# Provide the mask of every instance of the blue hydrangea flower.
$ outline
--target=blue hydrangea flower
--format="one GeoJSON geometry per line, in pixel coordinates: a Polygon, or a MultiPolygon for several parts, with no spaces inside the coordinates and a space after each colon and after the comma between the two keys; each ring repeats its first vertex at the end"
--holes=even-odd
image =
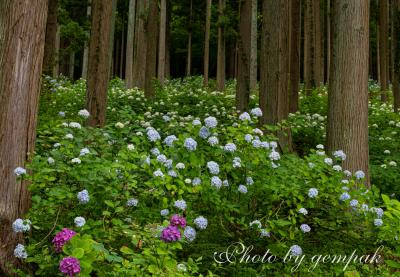
{"type": "Polygon", "coordinates": [[[194,179],[193,177],[192,184],[194,186],[196,186],[201,184],[201,179],[199,177],[195,177],[194,179]]]}
{"type": "Polygon", "coordinates": [[[161,216],[168,216],[169,214],[169,210],[168,209],[164,209],[160,211],[161,216]]]}
{"type": "Polygon", "coordinates": [[[162,177],[160,178],[164,177],[164,176],[163,172],[159,169],[157,169],[157,170],[153,172],[153,175],[156,177],[162,177]]]}
{"type": "Polygon", "coordinates": [[[250,116],[247,112],[243,112],[239,117],[239,120],[243,121],[248,120],[246,121],[251,121],[251,117],[250,116]]]}
{"type": "Polygon", "coordinates": [[[150,142],[154,142],[161,139],[161,138],[158,132],[153,128],[149,128],[147,131],[147,135],[148,139],[150,142]]]}
{"type": "Polygon", "coordinates": [[[257,117],[261,117],[263,113],[262,114],[262,110],[258,107],[254,108],[249,112],[254,116],[257,117]]]}
{"type": "Polygon", "coordinates": [[[187,138],[184,143],[184,147],[190,151],[192,151],[196,150],[197,146],[197,142],[193,139],[191,138],[187,138]]]}
{"type": "Polygon", "coordinates": [[[186,201],[182,200],[176,200],[174,204],[175,207],[182,210],[185,210],[187,206],[186,201]]]}
{"type": "Polygon", "coordinates": [[[31,221],[27,220],[24,220],[19,218],[15,220],[12,225],[13,231],[17,233],[23,232],[27,232],[31,229],[30,228],[31,221]]]}
{"type": "Polygon", "coordinates": [[[339,199],[341,201],[345,201],[351,198],[351,197],[347,192],[343,192],[345,193],[342,193],[339,199]]]}
{"type": "Polygon", "coordinates": [[[219,142],[217,137],[213,136],[212,136],[208,138],[208,143],[212,146],[214,146],[218,144],[219,142]]]}
{"type": "Polygon", "coordinates": [[[233,143],[228,143],[224,146],[224,150],[227,152],[235,152],[237,148],[235,144],[233,143]]]}
{"type": "Polygon", "coordinates": [[[21,244],[18,244],[14,250],[14,256],[17,258],[21,259],[25,259],[29,256],[28,255],[25,249],[25,246],[21,244]]]}
{"type": "Polygon", "coordinates": [[[201,125],[201,121],[199,119],[195,119],[192,121],[192,125],[194,126],[201,125]]]}
{"type": "Polygon", "coordinates": [[[271,154],[270,152],[269,157],[271,161],[275,161],[280,160],[280,156],[279,152],[275,151],[271,151],[271,154]]]}
{"type": "Polygon", "coordinates": [[[314,198],[317,197],[318,194],[318,190],[315,188],[311,188],[310,190],[309,188],[308,195],[310,198],[314,198]]]}
{"type": "Polygon", "coordinates": [[[25,175],[26,173],[26,169],[25,169],[21,167],[17,167],[16,169],[15,167],[14,174],[17,176],[25,175]]]}
{"type": "Polygon", "coordinates": [[[211,134],[208,128],[204,126],[202,126],[199,131],[199,136],[204,139],[208,138],[211,134]]]}
{"type": "Polygon", "coordinates": [[[365,173],[361,170],[357,170],[359,171],[356,171],[354,175],[355,175],[356,179],[359,179],[357,180],[365,178],[365,173]]]}
{"type": "Polygon", "coordinates": [[[208,220],[202,216],[200,216],[194,219],[194,223],[198,229],[203,230],[207,228],[208,224],[208,220]]]}
{"type": "Polygon", "coordinates": [[[247,142],[251,142],[253,140],[253,136],[250,134],[246,134],[245,137],[245,141],[247,142]]]}
{"type": "Polygon", "coordinates": [[[241,166],[241,159],[239,157],[235,157],[233,160],[233,167],[236,168],[240,168],[241,166]]]}
{"type": "Polygon", "coordinates": [[[189,226],[187,226],[184,230],[184,237],[190,242],[192,242],[196,237],[196,230],[193,228],[189,226]]]}
{"type": "Polygon", "coordinates": [[[228,179],[227,181],[226,178],[223,182],[223,186],[226,187],[230,186],[229,185],[228,179]]]}
{"type": "Polygon", "coordinates": [[[208,163],[207,161],[207,167],[209,170],[210,174],[216,175],[219,174],[219,167],[218,163],[217,163],[213,161],[209,161],[208,163]]]}
{"type": "Polygon", "coordinates": [[[298,256],[302,255],[302,249],[301,247],[297,245],[293,245],[292,247],[291,245],[290,251],[292,256],[298,256]]]}
{"type": "Polygon", "coordinates": [[[220,189],[222,185],[222,183],[221,179],[217,176],[213,176],[211,179],[211,186],[213,186],[217,188],[218,189],[220,189]]]}
{"type": "Polygon", "coordinates": [[[177,177],[177,173],[173,170],[169,170],[168,173],[169,176],[175,178],[177,177]]]}
{"type": "Polygon", "coordinates": [[[265,229],[260,229],[260,237],[263,237],[261,238],[266,237],[270,237],[271,236],[270,232],[269,232],[265,229]]]}
{"type": "Polygon", "coordinates": [[[251,178],[253,177],[246,177],[246,181],[247,185],[253,185],[254,183],[253,179],[251,178]]]}
{"type": "Polygon", "coordinates": [[[84,204],[88,203],[90,199],[88,191],[86,189],[84,190],[83,190],[77,193],[77,198],[80,204],[84,204]]]}
{"type": "Polygon", "coordinates": [[[81,217],[76,217],[74,220],[75,225],[78,227],[82,227],[84,226],[86,222],[85,218],[81,217]]]}
{"type": "Polygon", "coordinates": [[[304,215],[307,215],[308,213],[308,212],[305,208],[301,208],[297,211],[300,213],[304,215]]]}
{"type": "Polygon", "coordinates": [[[157,159],[157,161],[161,163],[165,163],[167,161],[167,157],[163,154],[159,154],[161,155],[158,155],[156,159],[157,159]]]}
{"type": "Polygon", "coordinates": [[[246,194],[248,191],[247,187],[243,185],[239,185],[238,190],[240,193],[246,194]]]}
{"type": "Polygon", "coordinates": [[[382,219],[378,218],[379,219],[374,219],[374,225],[378,227],[382,226],[383,224],[383,223],[382,219]]]}
{"type": "Polygon", "coordinates": [[[300,228],[303,233],[307,233],[311,231],[311,229],[309,225],[307,224],[302,224],[300,227],[300,228]]]}
{"type": "Polygon", "coordinates": [[[354,208],[357,207],[359,202],[357,201],[359,200],[354,199],[352,200],[351,200],[349,204],[350,204],[350,206],[354,208]]]}
{"type": "Polygon", "coordinates": [[[216,127],[218,123],[217,119],[214,117],[210,116],[206,118],[205,119],[204,121],[206,126],[207,127],[212,129],[216,127]]]}
{"type": "Polygon", "coordinates": [[[339,159],[343,161],[346,159],[346,155],[343,150],[338,150],[333,153],[334,157],[339,159]]]}
{"type": "Polygon", "coordinates": [[[171,136],[167,136],[164,140],[164,142],[167,146],[172,147],[173,147],[173,145],[174,141],[178,140],[176,136],[174,135],[169,135],[171,136]]]}
{"type": "Polygon", "coordinates": [[[138,203],[138,200],[136,198],[132,198],[127,201],[127,206],[130,207],[136,207],[138,203]]]}

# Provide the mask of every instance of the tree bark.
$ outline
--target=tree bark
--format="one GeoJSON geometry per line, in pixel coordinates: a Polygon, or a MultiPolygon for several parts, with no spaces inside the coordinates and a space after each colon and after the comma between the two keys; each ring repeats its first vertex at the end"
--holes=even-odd
{"type": "Polygon", "coordinates": [[[388,0],[380,0],[379,3],[379,49],[380,75],[381,97],[381,101],[386,103],[387,99],[387,95],[389,87],[388,72],[389,63],[388,58],[389,58],[388,53],[389,50],[388,45],[388,0]]]}
{"type": "Polygon", "coordinates": [[[133,86],[133,71],[134,49],[134,42],[135,26],[136,14],[135,16],[136,8],[136,0],[130,0],[129,2],[128,23],[127,37],[126,50],[126,68],[125,72],[126,78],[126,84],[127,88],[132,88],[133,86]]]}
{"type": "Polygon", "coordinates": [[[217,64],[217,88],[219,91],[223,91],[225,86],[225,69],[226,65],[225,40],[225,21],[221,20],[224,16],[225,6],[225,0],[219,0],[218,5],[219,18],[218,35],[218,43],[217,64]]]}
{"type": "Polygon", "coordinates": [[[137,32],[135,32],[136,42],[135,54],[134,63],[134,69],[133,74],[134,86],[143,89],[145,82],[146,58],[147,40],[146,42],[145,28],[146,20],[147,16],[146,15],[149,4],[149,0],[142,0],[137,2],[137,21],[135,25],[137,26],[137,32]]]}
{"type": "Polygon", "coordinates": [[[189,76],[191,75],[191,71],[192,55],[192,37],[193,11],[193,0],[190,0],[190,11],[188,29],[188,41],[187,56],[186,71],[186,75],[189,76]]]}
{"type": "MultiPolygon", "coordinates": [[[[263,18],[261,56],[261,63],[260,107],[263,112],[260,123],[262,124],[275,125],[288,117],[289,109],[289,55],[286,53],[289,53],[289,5],[287,0],[265,0],[263,3],[263,18]]],[[[285,134],[282,130],[277,133],[281,149],[285,151],[292,149],[290,131],[285,134]]]]}
{"type": "Polygon", "coordinates": [[[14,249],[18,243],[23,243],[23,238],[12,230],[12,223],[18,218],[22,218],[30,205],[30,196],[27,186],[27,182],[17,178],[13,172],[16,167],[24,167],[26,161],[30,161],[30,156],[34,150],[39,95],[40,91],[40,79],[43,63],[48,0],[29,1],[3,0],[0,4],[0,130],[0,218],[1,225],[0,230],[0,276],[8,276],[19,264],[13,254],[14,249]]]}
{"type": "Polygon", "coordinates": [[[305,89],[308,94],[310,93],[312,89],[320,85],[323,81],[321,69],[322,48],[321,43],[320,12],[320,2],[316,0],[305,0],[304,39],[304,75],[305,89]]]}
{"type": "MultiPolygon", "coordinates": [[[[114,50],[114,42],[115,28],[115,24],[117,8],[117,0],[111,0],[112,2],[112,6],[111,27],[109,45],[110,43],[108,50],[109,48],[109,79],[113,78],[114,72],[113,73],[112,63],[114,56],[113,54],[114,50]]],[[[114,71],[118,72],[118,68],[114,71]]]]}
{"type": "Polygon", "coordinates": [[[105,125],[106,115],[107,93],[110,67],[109,61],[110,49],[111,31],[113,3],[112,1],[92,0],[92,11],[91,30],[89,46],[88,72],[86,106],[91,116],[88,119],[87,124],[92,127],[102,127],[105,125]]]}
{"type": "Polygon", "coordinates": [[[165,53],[166,51],[165,58],[165,76],[166,78],[170,78],[170,69],[171,71],[170,64],[170,58],[171,38],[171,30],[170,25],[172,17],[172,8],[171,1],[169,0],[167,0],[167,5],[166,10],[167,8],[166,27],[166,48],[165,53]]]}
{"type": "MultiPolygon", "coordinates": [[[[82,78],[87,79],[88,58],[89,47],[88,46],[88,41],[85,41],[84,46],[83,60],[82,67],[82,78]]],[[[88,20],[90,20],[91,14],[91,0],[88,0],[87,12],[87,16],[88,20]]]]}
{"type": "Polygon", "coordinates": [[[328,0],[327,3],[327,17],[326,21],[327,27],[327,33],[326,38],[327,40],[326,45],[327,51],[326,49],[327,55],[327,59],[326,57],[327,62],[326,69],[327,72],[326,73],[327,79],[325,80],[329,81],[330,69],[331,51],[331,19],[332,21],[331,12],[331,0],[328,0]]]}
{"type": "Polygon", "coordinates": [[[69,78],[72,80],[74,80],[74,76],[75,60],[75,52],[70,52],[69,57],[69,78]]]}
{"type": "Polygon", "coordinates": [[[369,1],[365,0],[336,0],[334,3],[334,33],[329,86],[328,109],[327,142],[327,147],[329,154],[336,150],[342,150],[346,153],[347,157],[343,163],[343,168],[354,172],[361,169],[366,175],[366,185],[369,186],[368,163],[369,158],[368,149],[368,72],[369,18],[369,1]]]}
{"type": "Polygon", "coordinates": [[[400,110],[400,0],[393,0],[392,15],[393,20],[392,31],[392,48],[393,70],[392,74],[393,78],[393,85],[394,107],[394,111],[397,112],[400,110]]]}
{"type": "Polygon", "coordinates": [[[44,74],[51,75],[55,77],[53,70],[56,60],[56,46],[58,22],[57,20],[58,14],[58,0],[48,0],[48,12],[46,28],[45,48],[44,53],[43,70],[44,74]]]}
{"type": "Polygon", "coordinates": [[[290,88],[289,111],[290,113],[294,113],[298,111],[299,99],[299,93],[300,71],[300,54],[301,18],[301,0],[291,0],[290,3],[290,50],[290,88]]]}
{"type": "Polygon", "coordinates": [[[250,90],[254,90],[256,88],[258,76],[257,65],[258,52],[257,49],[257,0],[252,0],[251,5],[251,36],[250,34],[251,39],[251,43],[250,62],[250,90]]]}
{"type": "Polygon", "coordinates": [[[251,43],[252,13],[252,0],[244,0],[241,4],[241,8],[239,28],[238,43],[239,48],[238,51],[238,72],[236,90],[236,109],[242,111],[248,110],[250,95],[250,91],[251,57],[251,43]]]}
{"type": "Polygon", "coordinates": [[[60,43],[60,24],[59,26],[58,24],[56,33],[55,50],[55,56],[54,65],[52,70],[52,76],[57,77],[59,76],[59,66],[60,68],[59,61],[60,43]]]}
{"type": "Polygon", "coordinates": [[[160,13],[160,26],[159,39],[158,60],[158,78],[161,85],[164,85],[165,75],[166,52],[166,32],[167,10],[167,5],[166,0],[161,0],[160,13]]]}
{"type": "Polygon", "coordinates": [[[145,82],[144,93],[147,98],[154,97],[154,91],[153,80],[156,76],[157,50],[158,22],[159,14],[157,0],[149,0],[149,4],[148,13],[146,21],[146,39],[147,43],[146,52],[146,59],[145,82]]]}
{"type": "Polygon", "coordinates": [[[204,51],[204,80],[203,84],[206,88],[208,86],[209,70],[209,48],[210,30],[211,12],[211,8],[212,0],[206,0],[206,19],[205,32],[204,51]]]}

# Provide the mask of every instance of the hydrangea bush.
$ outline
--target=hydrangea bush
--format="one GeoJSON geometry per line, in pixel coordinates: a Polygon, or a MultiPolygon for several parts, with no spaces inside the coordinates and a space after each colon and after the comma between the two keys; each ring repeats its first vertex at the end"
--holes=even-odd
{"type": "MultiPolygon", "coordinates": [[[[369,190],[363,188],[363,172],[349,172],[340,165],[346,154],[340,148],[334,153],[324,153],[323,139],[309,142],[303,157],[280,153],[276,138],[265,128],[257,125],[261,110],[255,106],[256,98],[252,96],[253,109],[248,113],[237,113],[233,104],[234,83],[228,84],[225,92],[204,91],[200,78],[189,78],[182,81],[172,80],[151,100],[145,100],[142,90],[134,89],[125,90],[121,82],[115,79],[110,86],[108,106],[108,124],[102,129],[86,128],[84,124],[88,114],[84,109],[85,81],[72,84],[62,80],[50,80],[42,99],[36,153],[31,164],[26,166],[34,173],[27,175],[18,169],[16,178],[26,178],[31,181],[29,188],[32,194],[32,208],[24,220],[17,218],[12,228],[17,232],[24,232],[25,244],[16,246],[15,255],[31,265],[36,276],[48,275],[89,276],[94,272],[99,276],[134,276],[153,275],[157,276],[230,275],[248,276],[273,271],[291,275],[292,265],[281,263],[218,263],[214,254],[224,252],[230,244],[239,242],[253,247],[253,254],[263,254],[268,248],[275,256],[282,257],[289,251],[294,256],[336,253],[349,254],[355,250],[359,253],[373,253],[380,245],[384,245],[385,263],[373,266],[350,264],[345,270],[362,274],[388,275],[395,268],[399,267],[397,250],[400,221],[400,204],[394,197],[381,195],[376,186],[369,190]]],[[[299,129],[308,129],[307,119],[298,114],[284,124],[293,125],[295,137],[299,129]]],[[[343,271],[343,265],[321,264],[313,271],[317,273],[332,272],[339,274],[343,271]]],[[[310,265],[306,263],[297,271],[307,273],[310,265]]],[[[313,117],[319,122],[324,122],[325,116],[313,117]]]]}

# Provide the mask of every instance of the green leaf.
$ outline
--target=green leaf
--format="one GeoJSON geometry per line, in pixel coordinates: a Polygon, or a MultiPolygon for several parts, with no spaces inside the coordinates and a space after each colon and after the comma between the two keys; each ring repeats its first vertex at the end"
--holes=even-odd
{"type": "Polygon", "coordinates": [[[82,258],[84,255],[84,249],[80,248],[75,248],[77,249],[73,249],[72,253],[72,257],[73,256],[78,259],[82,258]]]}
{"type": "Polygon", "coordinates": [[[391,267],[396,268],[400,268],[400,263],[397,262],[392,260],[385,260],[385,263],[391,267]]]}
{"type": "Polygon", "coordinates": [[[131,249],[126,246],[122,246],[120,249],[120,250],[122,253],[132,255],[136,253],[131,249]]]}

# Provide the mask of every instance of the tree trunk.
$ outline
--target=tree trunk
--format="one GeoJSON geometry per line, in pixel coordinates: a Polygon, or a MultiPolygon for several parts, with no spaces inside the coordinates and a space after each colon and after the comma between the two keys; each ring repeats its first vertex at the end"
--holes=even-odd
{"type": "Polygon", "coordinates": [[[45,48],[44,53],[43,70],[44,74],[51,75],[55,77],[53,70],[55,64],[56,58],[56,50],[57,30],[58,26],[57,22],[58,10],[58,0],[48,0],[48,12],[46,29],[45,48]]]}
{"type": "Polygon", "coordinates": [[[327,139],[327,147],[329,154],[336,150],[342,150],[346,153],[347,157],[343,163],[343,168],[354,172],[361,169],[366,175],[365,184],[369,186],[368,163],[368,72],[369,18],[369,1],[363,0],[334,0],[334,30],[330,77],[329,85],[327,139]]]}
{"type": "MultiPolygon", "coordinates": [[[[82,67],[82,78],[87,79],[87,75],[88,59],[88,54],[89,50],[88,43],[89,42],[85,41],[84,46],[83,60],[82,67]]],[[[91,13],[91,0],[88,0],[87,13],[87,17],[90,21],[91,13]]]]}
{"type": "Polygon", "coordinates": [[[397,112],[400,110],[400,0],[393,0],[392,15],[393,20],[392,31],[392,44],[393,74],[392,72],[393,80],[393,85],[394,107],[394,111],[397,112]]]}
{"type": "Polygon", "coordinates": [[[75,52],[71,51],[73,52],[70,52],[69,57],[69,78],[72,80],[74,80],[74,75],[75,59],[75,52]]]}
{"type": "Polygon", "coordinates": [[[146,59],[146,51],[147,47],[146,46],[147,42],[146,41],[145,28],[146,20],[147,16],[146,15],[149,3],[149,0],[142,0],[137,2],[137,21],[135,25],[137,26],[137,32],[135,32],[136,42],[136,46],[135,50],[133,78],[134,82],[134,86],[143,89],[145,81],[146,59]]]}
{"type": "Polygon", "coordinates": [[[106,114],[107,92],[110,66],[109,62],[111,33],[113,2],[114,1],[92,0],[92,11],[91,30],[89,46],[88,72],[86,105],[90,115],[87,124],[92,127],[101,127],[105,126],[106,114]]]}
{"type": "Polygon", "coordinates": [[[219,16],[218,35],[218,43],[217,64],[217,88],[219,91],[223,91],[225,86],[225,68],[226,64],[225,59],[226,59],[225,46],[225,24],[223,20],[222,22],[223,15],[224,17],[225,5],[225,0],[219,0],[218,7],[219,16]]]}
{"type": "Polygon", "coordinates": [[[136,15],[135,17],[136,7],[136,0],[130,0],[129,3],[128,25],[127,35],[126,52],[126,68],[125,72],[126,78],[126,84],[127,88],[132,88],[133,86],[133,70],[134,48],[134,41],[135,27],[135,23],[136,15]]]}
{"type": "Polygon", "coordinates": [[[239,27],[238,44],[239,48],[238,55],[238,72],[236,90],[236,109],[242,111],[247,110],[249,105],[250,91],[251,57],[251,47],[252,9],[252,0],[244,0],[241,4],[241,10],[239,27]]]}
{"type": "Polygon", "coordinates": [[[250,90],[254,90],[256,88],[258,76],[257,75],[257,60],[258,56],[257,45],[257,0],[252,0],[251,5],[251,36],[250,34],[251,39],[251,43],[250,62],[250,90]]]}
{"type": "Polygon", "coordinates": [[[313,0],[305,0],[304,39],[304,75],[305,89],[308,94],[310,93],[312,89],[320,85],[323,81],[321,69],[322,48],[321,43],[320,12],[320,2],[313,0]]]}
{"type": "MultiPolygon", "coordinates": [[[[263,3],[263,17],[261,63],[260,107],[263,111],[263,115],[261,119],[261,124],[275,125],[288,117],[289,109],[289,55],[286,53],[289,53],[289,5],[287,0],[265,0],[263,3]]],[[[281,131],[277,133],[279,140],[280,146],[282,150],[291,150],[291,139],[290,132],[285,133],[281,131]]]]}
{"type": "Polygon", "coordinates": [[[326,22],[327,26],[326,30],[327,30],[326,40],[327,38],[326,45],[326,51],[327,55],[326,62],[327,60],[326,69],[326,77],[327,83],[329,80],[330,70],[331,50],[331,19],[332,21],[331,12],[331,1],[329,0],[327,2],[327,17],[326,22]]]}
{"type": "Polygon", "coordinates": [[[57,77],[59,76],[59,61],[60,43],[60,25],[58,25],[57,28],[56,36],[55,47],[55,56],[53,69],[52,76],[57,77]]]}
{"type": "Polygon", "coordinates": [[[160,15],[160,29],[159,36],[158,67],[158,78],[161,85],[164,85],[165,75],[166,52],[166,32],[167,10],[167,5],[166,0],[161,0],[160,15]]]}
{"type": "Polygon", "coordinates": [[[30,161],[30,156],[34,150],[40,83],[44,51],[48,0],[29,1],[3,0],[0,3],[0,127],[0,220],[1,224],[0,233],[0,276],[9,276],[19,264],[13,254],[14,249],[18,243],[23,243],[23,237],[12,231],[12,223],[18,218],[22,218],[30,205],[30,195],[28,191],[27,182],[17,178],[13,172],[19,166],[24,167],[26,161],[30,161]]]}
{"type": "Polygon", "coordinates": [[[189,76],[191,75],[191,71],[192,55],[192,34],[193,8],[193,0],[190,0],[190,11],[188,31],[188,41],[187,58],[186,71],[186,75],[189,76]]]}
{"type": "Polygon", "coordinates": [[[300,69],[300,54],[301,18],[300,20],[301,12],[301,0],[291,0],[290,3],[290,40],[289,38],[290,44],[290,88],[289,111],[290,113],[294,113],[298,111],[299,99],[299,95],[300,69]]]}
{"type": "Polygon", "coordinates": [[[388,0],[380,0],[379,3],[379,49],[380,75],[381,97],[382,102],[387,102],[387,95],[389,87],[389,82],[387,72],[388,74],[388,65],[389,67],[388,58],[388,52],[389,48],[388,47],[388,0]]]}
{"type": "Polygon", "coordinates": [[[110,79],[114,77],[114,73],[112,69],[112,63],[114,55],[113,56],[114,48],[114,42],[115,28],[115,24],[117,8],[117,0],[111,0],[112,2],[112,13],[111,28],[109,44],[110,44],[108,50],[109,48],[109,74],[108,78],[110,79]]]}
{"type": "Polygon", "coordinates": [[[203,84],[206,88],[208,86],[209,70],[209,48],[210,30],[211,12],[211,8],[212,0],[206,0],[206,19],[205,32],[204,51],[204,80],[203,84]]]}
{"type": "Polygon", "coordinates": [[[157,48],[158,26],[158,22],[159,14],[157,0],[149,0],[149,4],[148,13],[146,21],[146,42],[147,40],[146,59],[145,82],[144,93],[147,98],[154,97],[154,91],[153,80],[156,76],[156,72],[157,68],[156,69],[157,59],[157,48]]]}
{"type": "Polygon", "coordinates": [[[167,7],[166,30],[166,48],[165,53],[166,51],[165,58],[165,76],[166,78],[170,78],[170,69],[171,71],[170,64],[170,54],[171,34],[171,30],[170,25],[172,17],[172,8],[171,1],[169,0],[167,0],[167,7]]]}

